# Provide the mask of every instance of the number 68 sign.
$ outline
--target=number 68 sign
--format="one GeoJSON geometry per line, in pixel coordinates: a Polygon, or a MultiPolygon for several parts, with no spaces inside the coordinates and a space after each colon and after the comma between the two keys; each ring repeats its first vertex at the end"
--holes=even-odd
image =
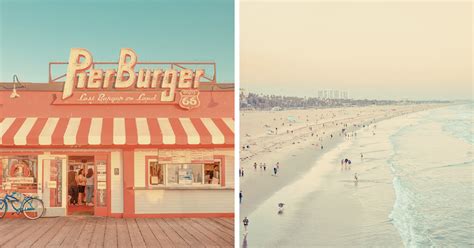
{"type": "Polygon", "coordinates": [[[199,95],[199,91],[197,90],[182,90],[181,92],[180,90],[180,95],[179,106],[186,109],[190,110],[191,109],[196,108],[200,106],[199,95]]]}

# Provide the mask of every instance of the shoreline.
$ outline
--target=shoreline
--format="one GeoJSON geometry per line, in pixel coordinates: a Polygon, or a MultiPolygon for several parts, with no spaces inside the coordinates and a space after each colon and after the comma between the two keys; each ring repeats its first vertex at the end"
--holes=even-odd
{"type": "MultiPolygon", "coordinates": [[[[348,138],[337,135],[339,128],[337,125],[331,127],[327,126],[318,131],[325,133],[322,142],[325,145],[323,150],[316,147],[310,132],[307,131],[309,126],[297,127],[303,133],[296,133],[293,142],[287,142],[280,140],[272,143],[268,141],[269,147],[276,147],[280,149],[271,150],[266,147],[262,147],[255,153],[242,158],[242,166],[245,172],[245,176],[241,179],[241,186],[244,196],[241,206],[241,219],[252,214],[262,203],[271,198],[273,194],[285,187],[301,179],[304,174],[314,168],[321,157],[330,152],[344,142],[348,138]],[[252,166],[253,161],[267,161],[267,172],[261,172],[259,168],[255,171],[252,166]],[[278,177],[268,175],[273,166],[276,161],[280,162],[280,171],[278,177]],[[333,133],[333,139],[328,137],[333,133]]],[[[421,108],[409,109],[411,105],[399,111],[378,113],[374,117],[373,114],[365,115],[359,118],[349,118],[351,126],[347,132],[351,133],[360,132],[364,124],[367,125],[373,124],[400,116],[443,106],[424,106],[421,108]],[[357,123],[354,127],[351,125],[357,123]]],[[[315,180],[320,181],[329,179],[327,174],[320,174],[315,180]]],[[[335,123],[332,119],[323,123],[335,123]]],[[[385,111],[389,110],[392,106],[388,106],[385,111]]],[[[342,109],[331,109],[337,111],[342,109]]],[[[273,114],[272,111],[266,114],[273,114]]]]}
{"type": "MultiPolygon", "coordinates": [[[[240,177],[241,183],[241,189],[244,193],[243,202],[250,198],[245,193],[248,190],[254,188],[261,192],[267,183],[260,183],[257,181],[262,179],[261,176],[268,174],[269,178],[274,163],[280,162],[280,173],[287,167],[292,166],[287,163],[282,163],[282,161],[289,160],[298,155],[308,157],[314,161],[328,150],[333,148],[339,143],[345,140],[338,135],[334,135],[339,130],[338,126],[334,127],[326,126],[320,131],[315,130],[315,132],[324,133],[323,142],[324,148],[321,152],[321,149],[315,146],[321,144],[321,141],[311,140],[311,131],[306,130],[309,126],[304,125],[293,128],[295,132],[290,139],[282,140],[279,139],[274,142],[268,142],[270,143],[267,147],[252,149],[256,142],[251,142],[251,152],[246,151],[242,151],[242,145],[245,141],[244,137],[241,137],[241,150],[240,161],[245,173],[244,177],[240,177]],[[258,162],[263,161],[267,163],[267,169],[266,173],[260,173],[260,168],[257,166],[256,172],[253,167],[253,162],[258,162]],[[310,151],[314,152],[310,155],[306,154],[310,151]],[[333,139],[330,139],[330,134],[333,134],[333,139]]],[[[430,108],[425,108],[411,112],[403,112],[397,115],[391,116],[384,116],[377,118],[370,118],[362,123],[359,123],[360,127],[349,127],[351,132],[356,132],[364,125],[375,123],[398,116],[434,108],[442,107],[444,106],[435,106],[430,108]]],[[[272,186],[272,189],[278,189],[284,186],[282,182],[290,183],[305,171],[311,168],[313,164],[308,163],[298,165],[299,170],[292,173],[286,174],[286,178],[292,181],[287,181],[273,180],[281,183],[272,186]]],[[[258,203],[266,200],[261,197],[250,197],[252,205],[244,204],[240,205],[241,217],[243,220],[242,213],[250,213],[258,203]]],[[[309,125],[313,127],[321,127],[321,125],[333,122],[333,119],[316,125],[309,125]]],[[[271,111],[263,111],[269,114],[276,113],[271,111]]],[[[340,110],[344,108],[335,108],[331,110],[340,110]]],[[[319,135],[315,138],[321,138],[319,135]]],[[[241,131],[242,135],[245,132],[241,131]]],[[[278,111],[280,113],[285,111],[278,111]]]]}

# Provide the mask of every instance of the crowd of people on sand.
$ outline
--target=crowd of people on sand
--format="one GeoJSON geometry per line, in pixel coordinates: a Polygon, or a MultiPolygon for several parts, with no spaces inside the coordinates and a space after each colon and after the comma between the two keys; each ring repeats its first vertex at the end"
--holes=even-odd
{"type": "Polygon", "coordinates": [[[344,159],[342,159],[341,162],[341,170],[351,170],[351,167],[352,161],[346,158],[344,159]]]}
{"type": "MultiPolygon", "coordinates": [[[[341,171],[346,170],[351,170],[352,161],[349,159],[346,158],[341,160],[341,171]]],[[[354,182],[357,184],[359,180],[359,177],[357,173],[354,173],[354,182]]],[[[360,157],[361,155],[361,159],[363,159],[363,155],[361,152],[360,157]]]]}
{"type": "MultiPolygon", "coordinates": [[[[369,127],[370,124],[361,123],[355,124],[354,119],[351,119],[351,122],[331,122],[326,123],[326,127],[332,124],[333,127],[339,126],[342,128],[337,131],[328,131],[317,132],[314,126],[307,126],[309,133],[305,134],[311,139],[315,139],[316,142],[312,143],[318,150],[324,150],[324,141],[333,139],[337,136],[342,137],[346,139],[352,139],[357,137],[357,132],[351,128],[362,128],[369,127]]],[[[266,175],[267,168],[268,166],[266,162],[254,162],[252,166],[254,172],[263,172],[263,175],[266,175]]],[[[349,158],[341,159],[341,171],[344,170],[349,171],[353,165],[353,161],[349,158]]],[[[277,162],[270,171],[272,176],[277,176],[280,168],[279,162],[277,162]]],[[[245,230],[245,237],[247,234],[247,228],[249,221],[248,217],[245,217],[243,222],[245,230]]],[[[353,174],[355,186],[359,181],[359,175],[356,173],[353,174]]],[[[244,196],[243,192],[241,190],[239,193],[239,200],[240,204],[242,204],[244,196]]],[[[245,177],[245,172],[244,167],[241,167],[239,171],[240,177],[245,177]]],[[[279,203],[279,214],[281,214],[284,203],[279,203]]],[[[249,150],[251,146],[247,145],[242,146],[242,150],[249,150]]],[[[293,134],[293,130],[287,130],[286,134],[293,134]]],[[[278,129],[275,129],[275,134],[278,134],[278,129]]],[[[363,159],[363,155],[364,154],[360,153],[361,159],[363,159]]],[[[295,144],[294,138],[293,140],[291,144],[295,144]]]]}
{"type": "Polygon", "coordinates": [[[69,204],[72,206],[83,205],[90,206],[94,206],[93,202],[94,182],[94,173],[92,168],[88,168],[87,172],[86,174],[84,169],[80,169],[77,173],[72,165],[68,173],[68,180],[69,188],[68,192],[69,204]]]}
{"type": "MultiPolygon", "coordinates": [[[[362,121],[355,118],[348,118],[343,121],[341,120],[329,122],[317,124],[324,128],[332,125],[335,127],[339,126],[342,129],[325,132],[317,132],[315,125],[311,125],[305,127],[309,128],[309,132],[298,136],[293,134],[293,130],[286,130],[287,135],[290,134],[292,138],[289,142],[289,144],[301,143],[294,141],[298,137],[305,139],[305,137],[312,139],[316,138],[312,144],[317,149],[323,150],[325,148],[323,144],[325,140],[332,139],[336,136],[346,139],[353,139],[357,137],[357,133],[354,129],[371,127],[370,132],[375,135],[376,126],[374,123],[378,120],[374,119],[370,121],[362,121]]],[[[343,158],[341,161],[341,171],[351,171],[353,165],[354,165],[352,160],[348,158],[343,158]]],[[[254,161],[253,166],[253,171],[267,172],[267,163],[263,162],[258,163],[254,161]]],[[[244,238],[244,243],[245,245],[247,234],[247,228],[250,222],[247,216],[243,219],[244,231],[245,229],[244,238]]],[[[277,176],[279,169],[279,163],[277,162],[270,171],[272,176],[277,176]]],[[[360,175],[354,171],[353,178],[354,185],[357,186],[360,180],[360,175]]],[[[285,132],[276,128],[271,134],[284,134],[285,132]]],[[[284,203],[278,203],[279,210],[278,213],[281,214],[283,210],[284,203]]],[[[242,204],[244,196],[241,190],[239,193],[240,204],[242,204]]],[[[242,178],[245,175],[243,166],[242,166],[239,173],[242,178]]],[[[242,146],[242,150],[250,150],[250,145],[242,146]]],[[[361,162],[364,160],[364,154],[360,153],[361,162]]],[[[296,131],[303,130],[302,127],[298,129],[293,129],[296,131]]],[[[249,156],[244,159],[250,159],[254,156],[249,156]]],[[[390,117],[397,116],[395,113],[390,117]]],[[[281,140],[278,144],[282,145],[281,140]]],[[[271,126],[265,125],[269,128],[271,126]]],[[[270,151],[266,149],[265,152],[270,151]]],[[[294,133],[298,135],[298,132],[294,133]]],[[[249,137],[251,136],[247,135],[245,136],[249,137]]],[[[283,122],[282,126],[284,126],[283,122]]]]}

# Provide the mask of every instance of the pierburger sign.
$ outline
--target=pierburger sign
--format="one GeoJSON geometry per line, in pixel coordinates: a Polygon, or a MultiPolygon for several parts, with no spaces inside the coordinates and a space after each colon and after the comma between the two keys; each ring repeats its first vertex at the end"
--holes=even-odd
{"type": "Polygon", "coordinates": [[[105,69],[95,68],[92,55],[88,50],[81,48],[72,48],[70,54],[62,95],[57,96],[53,104],[176,104],[185,109],[191,109],[199,107],[199,87],[201,80],[205,75],[204,69],[194,69],[181,68],[178,70],[173,68],[165,69],[154,68],[136,69],[137,61],[137,55],[131,48],[121,48],[118,64],[116,69],[105,69]]]}

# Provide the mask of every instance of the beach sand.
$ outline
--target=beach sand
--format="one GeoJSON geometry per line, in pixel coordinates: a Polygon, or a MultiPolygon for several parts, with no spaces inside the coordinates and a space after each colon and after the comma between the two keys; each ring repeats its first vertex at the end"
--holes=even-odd
{"type": "MultiPolygon", "coordinates": [[[[369,243],[373,246],[384,245],[375,243],[377,239],[364,240],[365,235],[383,235],[385,240],[396,246],[402,245],[398,234],[391,223],[387,221],[390,210],[393,205],[394,194],[389,170],[374,169],[372,176],[367,176],[355,187],[352,171],[340,170],[340,158],[350,157],[356,164],[360,164],[360,152],[356,149],[346,151],[358,139],[368,139],[377,134],[376,123],[383,120],[436,107],[432,105],[405,105],[403,106],[379,106],[279,111],[241,111],[241,166],[245,174],[241,179],[241,189],[243,193],[243,200],[241,204],[241,219],[248,215],[250,221],[247,238],[244,243],[250,247],[275,246],[281,247],[302,246],[363,246],[369,243]],[[282,201],[287,204],[283,215],[275,214],[278,210],[277,204],[282,201]],[[272,168],[276,162],[280,162],[280,169],[277,176],[272,176],[272,168]],[[267,164],[267,171],[262,171],[258,164],[256,171],[253,166],[254,162],[267,164]],[[298,227],[298,220],[305,220],[305,227],[298,227]],[[340,133],[343,128],[348,136],[340,133]],[[378,199],[376,203],[371,204],[372,199],[378,199]],[[317,194],[308,194],[316,190],[317,194]],[[354,239],[361,243],[354,244],[354,239]],[[304,198],[307,194],[312,198],[304,198]],[[305,203],[297,203],[303,199],[305,203]],[[295,230],[297,235],[291,235],[295,230]],[[372,182],[366,184],[364,180],[372,182]],[[278,221],[272,220],[280,217],[278,221]]],[[[245,233],[241,224],[241,234],[245,233]]]]}

